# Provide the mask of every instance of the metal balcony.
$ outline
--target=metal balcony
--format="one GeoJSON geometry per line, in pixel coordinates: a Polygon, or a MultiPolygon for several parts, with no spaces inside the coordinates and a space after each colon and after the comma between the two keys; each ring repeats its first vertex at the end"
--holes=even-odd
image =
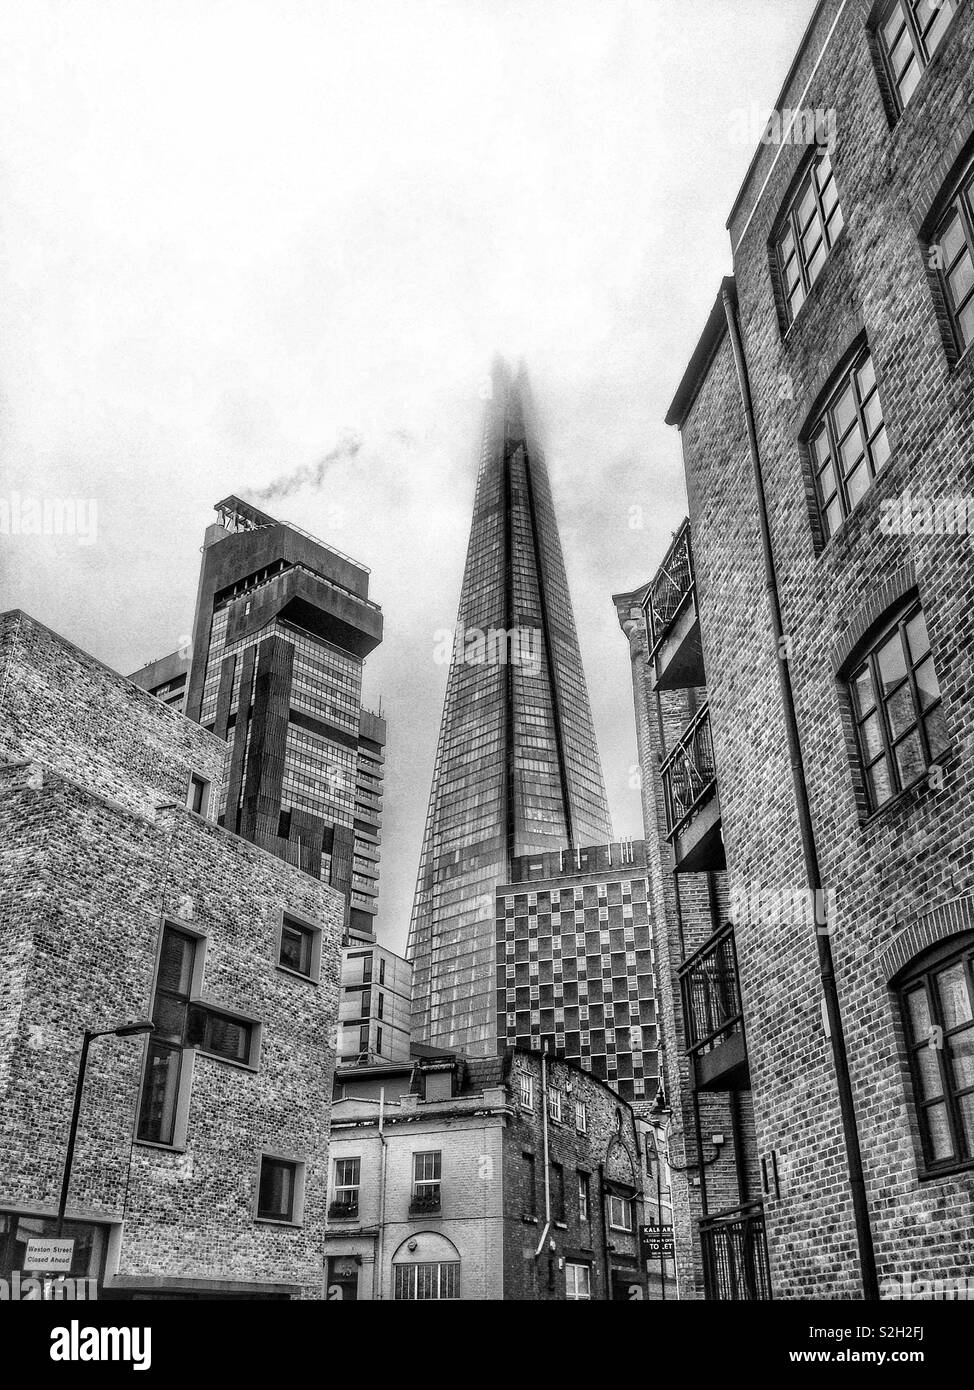
{"type": "Polygon", "coordinates": [[[761,1202],[753,1202],[717,1213],[701,1220],[699,1226],[701,1240],[706,1298],[710,1300],[761,1301],[773,1299],[763,1209],[761,1202]]]}
{"type": "Polygon", "coordinates": [[[685,520],[678,531],[653,581],[644,603],[649,644],[649,659],[653,666],[656,688],[662,690],[704,686],[705,679],[690,539],[689,520],[685,520]]]}
{"type": "Polygon", "coordinates": [[[750,1084],[733,928],[729,924],[715,933],[680,967],[679,974],[688,1054],[691,1058],[695,1089],[714,1091],[746,1089],[750,1084]]]}
{"type": "Polygon", "coordinates": [[[667,817],[667,837],[673,848],[676,872],[695,872],[723,868],[725,864],[715,766],[708,706],[704,705],[698,710],[676,745],[664,760],[661,770],[667,817]]]}

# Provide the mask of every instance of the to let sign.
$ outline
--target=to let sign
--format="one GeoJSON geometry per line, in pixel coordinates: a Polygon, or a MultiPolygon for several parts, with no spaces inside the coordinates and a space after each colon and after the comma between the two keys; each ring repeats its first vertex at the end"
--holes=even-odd
{"type": "Polygon", "coordinates": [[[29,1239],[24,1264],[25,1271],[55,1273],[70,1273],[74,1251],[74,1239],[38,1239],[29,1239]]]}
{"type": "Polygon", "coordinates": [[[640,1232],[643,1259],[675,1258],[675,1252],[673,1230],[672,1224],[660,1226],[641,1226],[640,1232]]]}

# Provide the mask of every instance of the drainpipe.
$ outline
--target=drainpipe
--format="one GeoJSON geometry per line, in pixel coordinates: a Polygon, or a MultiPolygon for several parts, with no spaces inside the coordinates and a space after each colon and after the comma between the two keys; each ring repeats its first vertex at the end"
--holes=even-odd
{"type": "Polygon", "coordinates": [[[601,1162],[598,1167],[599,1186],[600,1220],[602,1239],[603,1263],[605,1291],[606,1301],[612,1301],[612,1288],[609,1246],[609,1236],[606,1209],[607,1197],[605,1182],[605,1167],[601,1162]]]}
{"type": "Polygon", "coordinates": [[[548,1101],[546,1054],[541,1051],[541,1080],[543,1131],[543,1152],[545,1207],[545,1223],[538,1246],[535,1252],[536,1261],[547,1240],[551,1225],[549,1158],[548,1101]]]}
{"type": "Polygon", "coordinates": [[[726,282],[721,290],[736,368],[747,430],[758,512],[765,580],[774,637],[778,656],[776,660],[808,888],[816,907],[816,936],[820,977],[836,1076],[836,1086],[847,1158],[864,1300],[879,1300],[878,1280],[849,1066],[836,983],[830,934],[819,926],[822,885],[788,660],[783,656],[783,628],[765,490],[748,378],[734,298],[726,282]]]}
{"type": "Polygon", "coordinates": [[[378,1300],[382,1299],[383,1256],[386,1196],[387,1146],[383,1130],[385,1089],[383,1085],[380,1089],[378,1127],[378,1134],[381,1148],[380,1173],[379,1228],[376,1243],[376,1254],[373,1284],[374,1288],[374,1298],[378,1300]]]}

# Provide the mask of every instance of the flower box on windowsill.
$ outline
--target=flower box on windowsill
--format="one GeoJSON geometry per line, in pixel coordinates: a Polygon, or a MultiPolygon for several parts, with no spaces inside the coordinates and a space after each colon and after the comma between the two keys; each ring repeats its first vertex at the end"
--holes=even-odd
{"type": "Polygon", "coordinates": [[[439,1213],[441,1209],[440,1195],[431,1195],[414,1196],[410,1204],[409,1212],[411,1216],[426,1215],[439,1213]]]}

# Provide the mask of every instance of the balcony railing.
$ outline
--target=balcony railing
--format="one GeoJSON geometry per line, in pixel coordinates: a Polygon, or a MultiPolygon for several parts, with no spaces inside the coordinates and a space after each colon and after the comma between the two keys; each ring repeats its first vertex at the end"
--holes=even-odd
{"type": "Polygon", "coordinates": [[[439,1212],[441,1208],[440,1192],[431,1192],[414,1194],[410,1203],[409,1211],[410,1215],[426,1215],[439,1212]]]}
{"type": "Polygon", "coordinates": [[[690,540],[689,520],[685,520],[678,531],[653,581],[645,603],[649,629],[650,657],[654,656],[674,619],[681,610],[692,592],[694,584],[690,540]]]}
{"type": "Polygon", "coordinates": [[[709,706],[705,704],[701,707],[663,763],[662,772],[669,838],[676,836],[716,787],[716,775],[709,712],[709,706]]]}
{"type": "Polygon", "coordinates": [[[761,1202],[753,1202],[706,1217],[699,1224],[702,1249],[706,1297],[711,1300],[760,1301],[773,1299],[763,1209],[761,1202]]]}
{"type": "Polygon", "coordinates": [[[680,977],[688,1051],[695,1054],[709,1051],[742,1028],[742,1010],[732,925],[728,925],[717,932],[680,967],[680,977]]]}
{"type": "Polygon", "coordinates": [[[344,1219],[358,1218],[359,1210],[358,1197],[352,1199],[344,1199],[331,1202],[328,1209],[329,1218],[344,1219]]]}

